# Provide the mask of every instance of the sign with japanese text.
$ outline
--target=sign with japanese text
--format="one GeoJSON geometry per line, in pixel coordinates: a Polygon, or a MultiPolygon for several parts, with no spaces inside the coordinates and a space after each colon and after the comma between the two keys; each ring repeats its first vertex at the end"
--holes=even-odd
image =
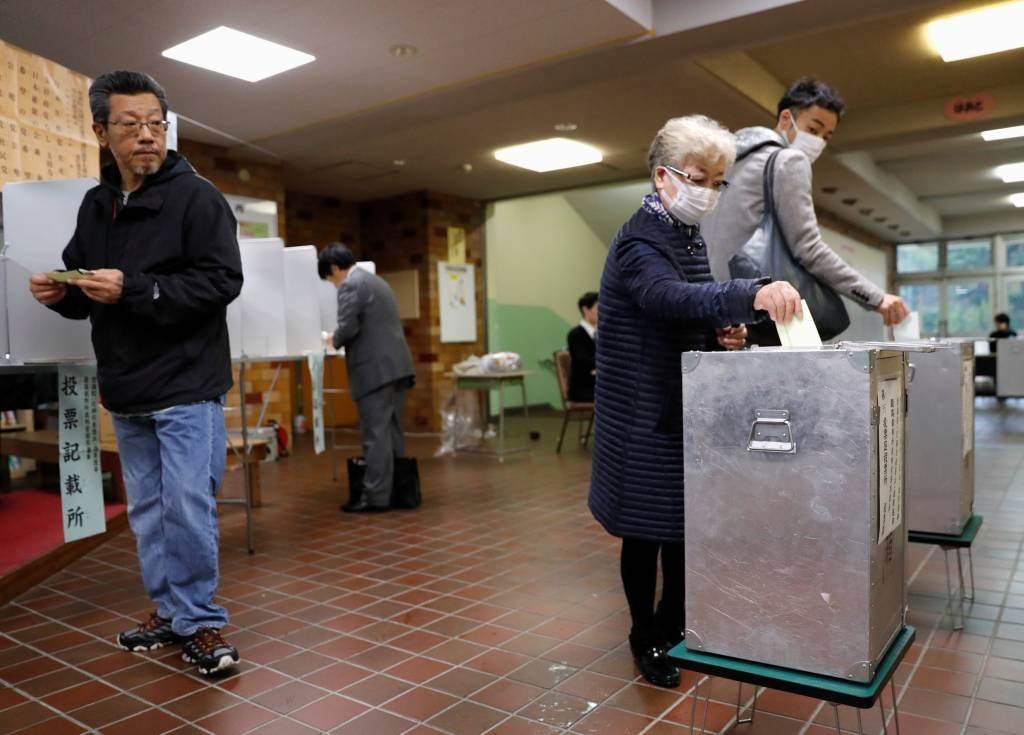
{"type": "Polygon", "coordinates": [[[981,119],[989,116],[995,107],[995,99],[991,92],[981,92],[972,94],[955,97],[947,101],[944,108],[946,118],[956,122],[964,122],[981,119]]]}
{"type": "Polygon", "coordinates": [[[313,352],[306,355],[310,372],[312,423],[315,453],[319,454],[325,451],[325,432],[323,416],[324,399],[323,394],[324,352],[313,352]]]}
{"type": "Polygon", "coordinates": [[[878,388],[877,403],[879,411],[878,436],[878,527],[877,544],[881,543],[902,524],[904,500],[904,475],[903,464],[904,454],[903,437],[904,395],[902,382],[895,379],[880,381],[878,388]]]}
{"type": "Polygon", "coordinates": [[[95,365],[68,365],[60,367],[58,376],[59,404],[59,443],[58,447],[62,509],[62,521],[65,543],[105,532],[106,528],[100,460],[98,402],[98,384],[95,365]]]}

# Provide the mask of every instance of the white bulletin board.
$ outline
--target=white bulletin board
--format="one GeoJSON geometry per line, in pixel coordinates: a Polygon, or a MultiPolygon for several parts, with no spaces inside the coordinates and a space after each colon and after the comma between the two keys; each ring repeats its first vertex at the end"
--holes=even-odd
{"type": "Polygon", "coordinates": [[[438,262],[438,279],[441,337],[441,343],[475,342],[477,338],[475,292],[475,277],[474,266],[467,264],[458,264],[438,262]]]}

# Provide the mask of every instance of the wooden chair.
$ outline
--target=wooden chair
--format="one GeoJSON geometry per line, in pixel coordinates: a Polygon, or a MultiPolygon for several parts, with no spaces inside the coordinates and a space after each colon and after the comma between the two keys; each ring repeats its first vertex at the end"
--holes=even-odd
{"type": "Polygon", "coordinates": [[[554,362],[564,413],[564,419],[556,449],[556,453],[560,453],[563,443],[565,433],[571,417],[575,415],[579,418],[579,442],[586,448],[591,435],[594,419],[594,402],[574,402],[569,399],[568,395],[571,360],[569,352],[564,350],[554,352],[554,362]],[[584,421],[588,422],[584,432],[583,428],[584,421]]]}

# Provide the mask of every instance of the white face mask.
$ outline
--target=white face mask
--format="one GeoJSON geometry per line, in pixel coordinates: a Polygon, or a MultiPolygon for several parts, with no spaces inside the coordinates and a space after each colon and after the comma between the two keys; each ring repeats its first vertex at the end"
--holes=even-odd
{"type": "Polygon", "coordinates": [[[666,169],[666,173],[673,181],[676,187],[676,194],[670,199],[665,195],[667,201],[666,209],[677,219],[685,224],[692,225],[698,224],[715,208],[720,192],[709,188],[692,185],[684,182],[677,176],[666,169]]]}
{"type": "Polygon", "coordinates": [[[809,161],[813,164],[826,147],[826,142],[824,139],[806,132],[796,127],[795,118],[791,116],[790,120],[792,128],[795,132],[795,139],[790,143],[790,147],[800,151],[807,157],[809,161]]]}

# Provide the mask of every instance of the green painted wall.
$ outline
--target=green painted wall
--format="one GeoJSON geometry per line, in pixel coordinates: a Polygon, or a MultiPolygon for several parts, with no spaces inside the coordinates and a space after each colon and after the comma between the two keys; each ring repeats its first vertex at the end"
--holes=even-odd
{"type": "MultiPolygon", "coordinates": [[[[586,291],[597,291],[608,246],[618,229],[638,207],[641,196],[650,189],[647,181],[591,187],[500,201],[488,205],[485,228],[488,311],[488,352],[511,351],[522,355],[524,368],[535,373],[527,379],[528,401],[533,405],[545,403],[561,407],[555,374],[549,365],[553,351],[565,348],[567,332],[580,321],[576,300],[586,291]]],[[[521,397],[506,395],[506,406],[521,406],[521,397]]],[[[492,394],[492,410],[496,410],[497,396],[492,394]]]]}
{"type": "MultiPolygon", "coordinates": [[[[534,305],[504,304],[488,298],[488,336],[491,345],[500,345],[500,348],[489,347],[489,351],[509,351],[518,353],[522,356],[524,368],[533,372],[526,379],[527,398],[531,405],[546,403],[556,407],[561,406],[557,382],[551,363],[553,352],[565,348],[567,332],[574,326],[546,307],[534,305]]],[[[522,402],[518,391],[506,390],[506,406],[520,406],[522,402]]],[[[492,410],[497,410],[497,392],[492,392],[492,410]]]]}

